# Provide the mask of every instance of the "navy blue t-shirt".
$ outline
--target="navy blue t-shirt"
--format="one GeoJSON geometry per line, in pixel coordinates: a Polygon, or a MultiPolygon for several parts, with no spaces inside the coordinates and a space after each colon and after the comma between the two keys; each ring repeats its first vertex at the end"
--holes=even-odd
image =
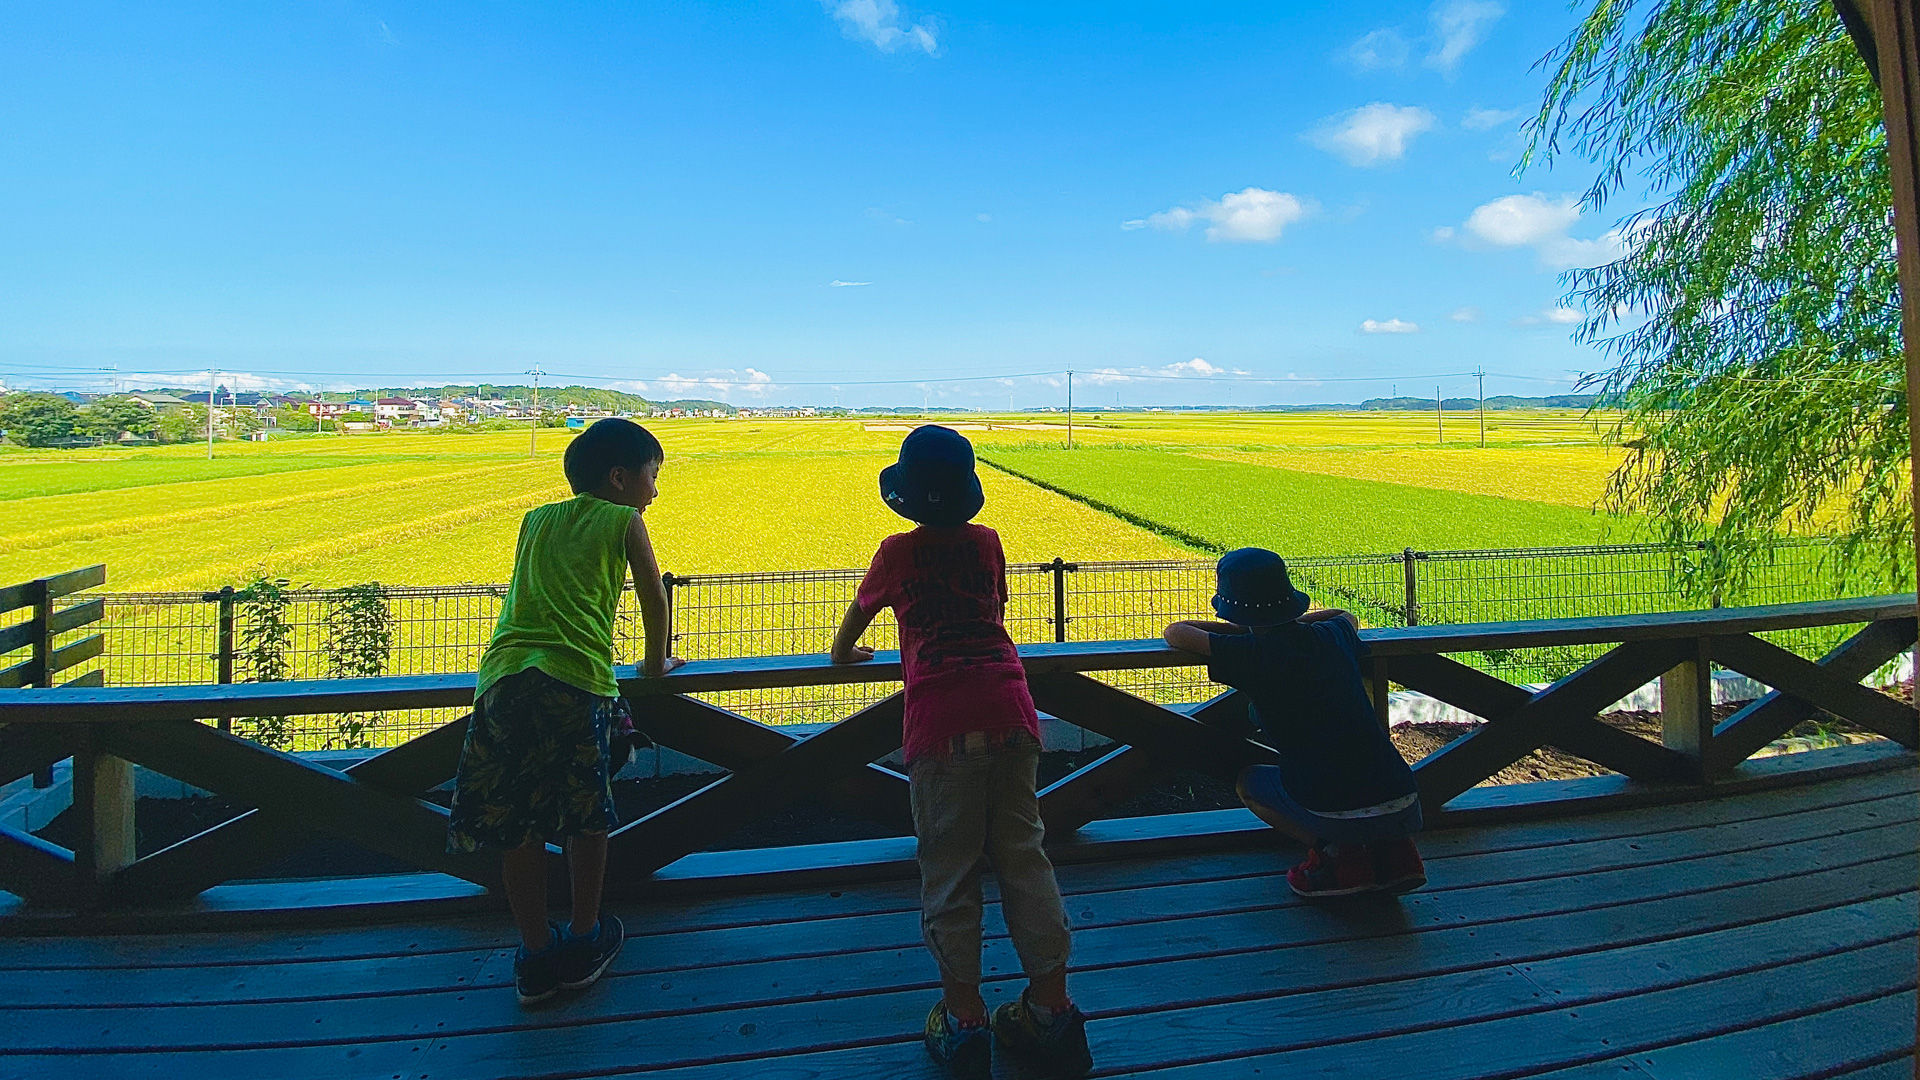
{"type": "Polygon", "coordinates": [[[1211,634],[1210,678],[1248,694],[1250,715],[1280,757],[1281,781],[1288,795],[1309,810],[1328,812],[1365,808],[1409,795],[1417,788],[1411,771],[1376,718],[1365,689],[1360,664],[1368,649],[1346,619],[1336,617],[1310,623],[1289,623],[1258,634],[1211,634]]]}

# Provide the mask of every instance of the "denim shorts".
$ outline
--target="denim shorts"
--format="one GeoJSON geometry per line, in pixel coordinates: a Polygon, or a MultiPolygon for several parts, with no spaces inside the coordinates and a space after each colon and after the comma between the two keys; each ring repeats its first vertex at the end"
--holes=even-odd
{"type": "Polygon", "coordinates": [[[1248,794],[1256,798],[1263,804],[1327,843],[1364,845],[1400,839],[1419,831],[1424,822],[1417,794],[1403,807],[1383,813],[1371,814],[1355,811],[1320,813],[1304,807],[1289,795],[1280,781],[1278,767],[1255,768],[1247,783],[1248,794]]]}

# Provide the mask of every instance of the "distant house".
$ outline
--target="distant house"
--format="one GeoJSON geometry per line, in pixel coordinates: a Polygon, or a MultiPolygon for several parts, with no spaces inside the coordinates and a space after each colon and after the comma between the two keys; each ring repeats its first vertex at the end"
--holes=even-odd
{"type": "Polygon", "coordinates": [[[151,392],[135,392],[125,396],[144,406],[157,411],[169,410],[186,406],[188,402],[176,396],[170,394],[151,392]]]}
{"type": "Polygon", "coordinates": [[[389,397],[379,399],[373,403],[373,411],[376,421],[385,421],[389,423],[400,421],[408,421],[420,415],[421,406],[410,398],[389,397]]]}
{"type": "Polygon", "coordinates": [[[301,403],[309,414],[319,419],[334,419],[352,410],[349,403],[343,402],[329,402],[314,400],[301,403]]]}
{"type": "Polygon", "coordinates": [[[371,413],[374,411],[374,403],[363,399],[355,399],[346,403],[346,412],[371,413]]]}

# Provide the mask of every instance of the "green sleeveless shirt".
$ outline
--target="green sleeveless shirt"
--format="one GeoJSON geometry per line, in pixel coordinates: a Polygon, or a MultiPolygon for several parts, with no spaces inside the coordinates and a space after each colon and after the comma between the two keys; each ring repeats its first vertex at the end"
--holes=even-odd
{"type": "Polygon", "coordinates": [[[613,631],[619,599],[628,579],[625,538],[636,510],[583,493],[566,501],[537,507],[523,517],[508,595],[477,675],[476,698],[499,679],[532,668],[599,697],[619,696],[612,665],[613,631]]]}

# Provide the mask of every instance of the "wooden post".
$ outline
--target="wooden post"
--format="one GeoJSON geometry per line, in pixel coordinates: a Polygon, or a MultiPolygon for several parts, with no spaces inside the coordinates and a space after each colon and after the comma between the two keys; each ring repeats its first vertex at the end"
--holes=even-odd
{"type": "Polygon", "coordinates": [[[1388,662],[1385,657],[1372,657],[1369,661],[1370,671],[1366,688],[1377,719],[1383,729],[1391,730],[1390,707],[1390,689],[1387,674],[1388,662]]]}
{"type": "Polygon", "coordinates": [[[1698,779],[1704,782],[1712,778],[1707,770],[1708,752],[1714,729],[1710,649],[1708,639],[1699,639],[1693,656],[1660,677],[1662,742],[1665,746],[1687,756],[1696,767],[1698,779]]]}
{"type": "MultiPolygon", "coordinates": [[[[31,639],[29,661],[30,666],[24,680],[24,686],[45,688],[51,685],[49,667],[52,649],[51,617],[52,607],[48,579],[43,578],[27,583],[28,601],[32,611],[29,621],[31,639]]],[[[39,790],[51,787],[53,782],[53,769],[49,767],[35,771],[32,785],[39,790]]]]}
{"type": "MultiPolygon", "coordinates": [[[[220,684],[232,684],[234,680],[235,652],[235,589],[229,585],[221,588],[215,596],[218,603],[216,646],[216,681],[220,684]]],[[[217,721],[218,730],[230,733],[232,726],[232,717],[221,716],[217,721]]]]}
{"type": "MultiPolygon", "coordinates": [[[[1920,460],[1920,126],[1920,35],[1920,14],[1913,0],[1869,0],[1871,19],[1870,40],[1863,42],[1857,3],[1850,0],[1837,7],[1881,90],[1889,163],[1897,254],[1897,269],[1902,297],[1902,328],[1911,463],[1920,460]]],[[[1913,506],[1920,510],[1920,472],[1911,477],[1913,506]]],[[[1914,1076],[1920,1080],[1920,1057],[1915,1057],[1914,1076]]],[[[1920,530],[1915,533],[1916,554],[1920,556],[1920,530]]],[[[1916,1014],[1916,1032],[1920,1034],[1920,1011],[1916,1014]]]]}
{"type": "Polygon", "coordinates": [[[82,737],[86,746],[73,756],[72,804],[83,825],[73,853],[84,899],[96,902],[106,879],[135,860],[135,793],[133,764],[125,760],[96,750],[91,729],[82,737]]]}

